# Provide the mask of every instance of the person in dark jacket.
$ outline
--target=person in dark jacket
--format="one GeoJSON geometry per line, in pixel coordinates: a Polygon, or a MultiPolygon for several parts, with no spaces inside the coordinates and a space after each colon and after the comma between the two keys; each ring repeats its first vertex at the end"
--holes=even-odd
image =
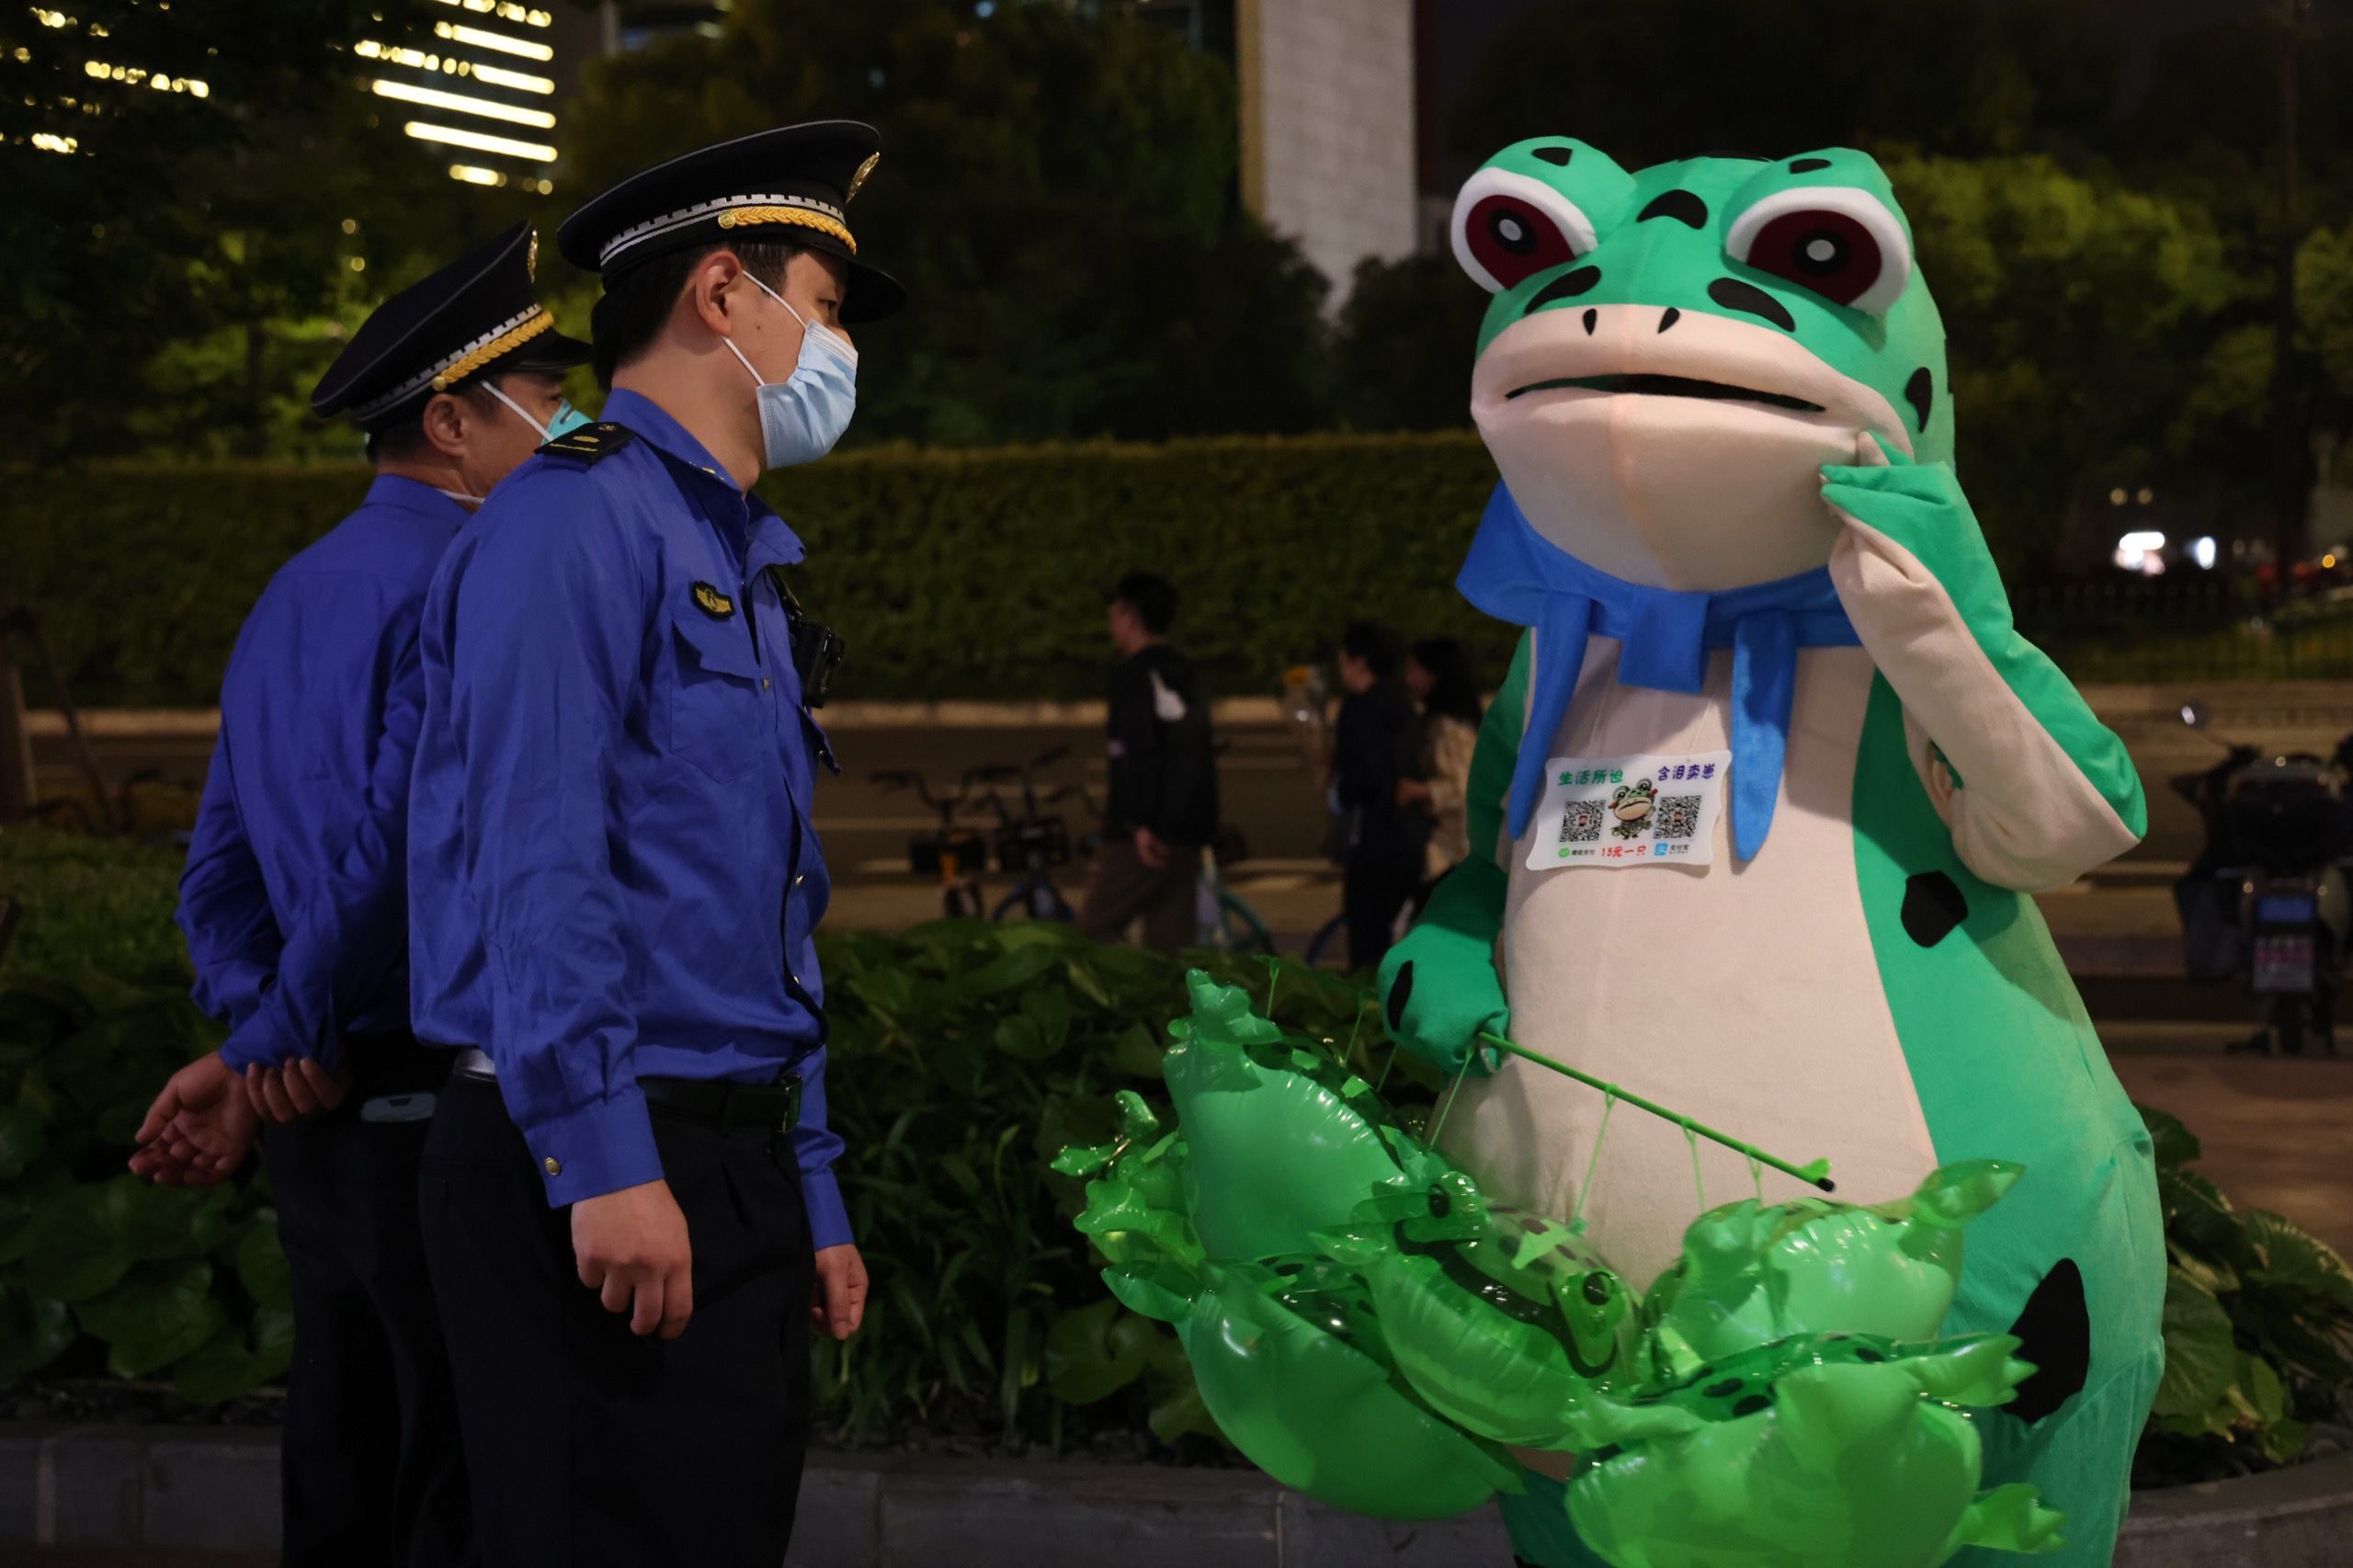
{"type": "Polygon", "coordinates": [[[1421,776],[1420,728],[1413,703],[1398,681],[1404,649],[1397,633],[1377,623],[1358,621],[1345,630],[1336,660],[1345,697],[1335,725],[1331,775],[1345,834],[1344,909],[1351,969],[1364,970],[1376,966],[1392,943],[1397,915],[1414,899],[1422,879],[1431,818],[1404,798],[1400,784],[1421,776]]]}
{"type": "Polygon", "coordinates": [[[1102,838],[1092,863],[1078,923],[1081,930],[1099,939],[1117,936],[1141,917],[1147,944],[1171,951],[1188,944],[1195,935],[1195,889],[1200,849],[1214,836],[1219,811],[1211,718],[1190,661],[1165,641],[1174,623],[1178,596],[1173,585],[1156,575],[1137,572],[1120,580],[1108,602],[1108,619],[1112,642],[1123,657],[1112,676],[1108,707],[1109,785],[1102,838]]]}

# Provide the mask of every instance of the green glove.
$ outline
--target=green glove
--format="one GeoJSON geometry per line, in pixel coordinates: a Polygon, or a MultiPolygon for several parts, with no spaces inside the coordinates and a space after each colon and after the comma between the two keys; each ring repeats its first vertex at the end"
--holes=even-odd
{"type": "Polygon", "coordinates": [[[1493,1072],[1501,1056],[1492,1046],[1472,1051],[1480,1032],[1508,1033],[1509,1012],[1492,953],[1503,921],[1508,877],[1496,864],[1473,855],[1438,883],[1419,921],[1385,956],[1378,974],[1387,1030],[1393,1040],[1449,1075],[1462,1070],[1467,1059],[1479,1073],[1493,1072]]]}

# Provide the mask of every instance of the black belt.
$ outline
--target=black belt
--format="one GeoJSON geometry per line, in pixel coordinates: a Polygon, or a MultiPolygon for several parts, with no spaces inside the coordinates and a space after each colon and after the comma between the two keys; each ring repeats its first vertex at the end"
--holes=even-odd
{"type": "Polygon", "coordinates": [[[726,1131],[756,1129],[787,1135],[797,1127],[801,1112],[802,1084],[799,1076],[788,1076],[770,1085],[747,1085],[720,1080],[693,1080],[665,1077],[642,1077],[639,1087],[649,1105],[657,1109],[726,1131]]]}
{"type": "MultiPolygon", "coordinates": [[[[725,1131],[757,1130],[788,1134],[799,1125],[803,1084],[799,1075],[783,1074],[770,1085],[749,1085],[725,1080],[698,1080],[659,1076],[639,1078],[640,1092],[651,1108],[725,1131]]],[[[461,1049],[456,1058],[457,1075],[494,1085],[498,1074],[487,1054],[476,1049],[461,1049]]]]}

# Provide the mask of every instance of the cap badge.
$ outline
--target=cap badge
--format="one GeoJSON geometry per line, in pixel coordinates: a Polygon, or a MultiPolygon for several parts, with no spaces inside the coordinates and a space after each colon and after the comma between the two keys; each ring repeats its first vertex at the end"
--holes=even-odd
{"type": "Polygon", "coordinates": [[[526,257],[527,279],[536,281],[536,263],[539,246],[539,237],[535,227],[529,233],[526,257]]]}
{"type": "Polygon", "coordinates": [[[722,594],[710,584],[698,581],[692,585],[692,592],[695,602],[704,611],[715,619],[724,619],[733,615],[734,608],[731,599],[722,594]]]}
{"type": "Polygon", "coordinates": [[[851,177],[843,199],[846,204],[855,197],[879,162],[881,153],[877,152],[867,156],[851,177]]]}

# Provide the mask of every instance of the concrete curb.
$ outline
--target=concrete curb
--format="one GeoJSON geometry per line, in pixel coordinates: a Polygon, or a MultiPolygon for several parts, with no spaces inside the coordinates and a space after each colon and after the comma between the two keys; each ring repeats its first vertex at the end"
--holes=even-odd
{"type": "MultiPolygon", "coordinates": [[[[813,1454],[803,1481],[795,1540],[784,1568],[1194,1568],[1207,1561],[1224,1568],[1494,1568],[1509,1558],[1508,1544],[1493,1506],[1458,1519],[1410,1525],[1365,1519],[1311,1502],[1253,1471],[1183,1470],[1147,1466],[813,1454]]],[[[277,1546],[277,1434],[271,1430],[0,1425],[0,1558],[45,1562],[267,1561],[277,1546]]],[[[2353,1454],[2272,1474],[2137,1496],[2115,1560],[2116,1568],[2318,1568],[2345,1562],[2343,1544],[2353,1528],[2353,1454]]]]}

